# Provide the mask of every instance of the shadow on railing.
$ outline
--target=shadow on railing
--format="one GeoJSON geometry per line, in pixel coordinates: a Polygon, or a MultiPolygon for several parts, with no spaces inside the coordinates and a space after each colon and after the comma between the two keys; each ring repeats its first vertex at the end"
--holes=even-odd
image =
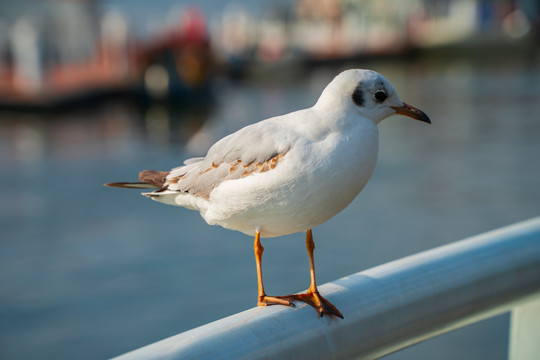
{"type": "Polygon", "coordinates": [[[319,291],[342,311],[345,320],[327,316],[319,318],[308,305],[300,305],[293,309],[284,307],[260,307],[251,309],[180,334],[123,355],[117,359],[249,359],[272,358],[287,359],[308,358],[312,359],[377,358],[446,332],[504,312],[512,311],[510,335],[510,359],[515,360],[534,359],[540,352],[540,247],[540,217],[480,235],[372,268],[321,286],[319,291]]]}

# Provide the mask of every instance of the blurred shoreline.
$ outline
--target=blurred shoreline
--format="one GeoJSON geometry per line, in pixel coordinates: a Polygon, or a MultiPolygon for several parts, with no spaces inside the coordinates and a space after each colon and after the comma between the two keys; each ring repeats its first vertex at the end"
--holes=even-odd
{"type": "Polygon", "coordinates": [[[201,7],[170,2],[168,13],[160,15],[150,12],[146,24],[133,23],[133,18],[140,17],[130,13],[129,2],[82,1],[78,2],[24,0],[6,10],[0,18],[0,69],[0,109],[36,111],[84,106],[117,98],[126,98],[138,103],[154,103],[197,104],[205,108],[216,78],[254,80],[303,74],[312,68],[370,61],[416,61],[420,58],[438,59],[461,58],[471,61],[487,62],[516,58],[533,67],[540,63],[538,9],[528,2],[467,0],[451,1],[401,1],[398,7],[384,1],[370,2],[331,0],[299,0],[288,5],[278,4],[255,15],[240,4],[225,6],[221,12],[207,16],[201,7]]]}

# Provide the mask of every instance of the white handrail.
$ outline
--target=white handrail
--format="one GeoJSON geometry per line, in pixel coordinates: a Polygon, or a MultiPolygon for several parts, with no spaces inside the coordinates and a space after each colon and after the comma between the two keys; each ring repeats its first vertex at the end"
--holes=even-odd
{"type": "Polygon", "coordinates": [[[382,265],[320,286],[320,292],[342,312],[344,320],[328,316],[321,318],[307,305],[299,304],[294,309],[278,306],[254,308],[177,335],[123,355],[117,358],[122,360],[141,359],[287,359],[308,358],[312,359],[377,358],[445,332],[510,310],[524,301],[540,295],[540,217],[480,235],[382,265]]]}

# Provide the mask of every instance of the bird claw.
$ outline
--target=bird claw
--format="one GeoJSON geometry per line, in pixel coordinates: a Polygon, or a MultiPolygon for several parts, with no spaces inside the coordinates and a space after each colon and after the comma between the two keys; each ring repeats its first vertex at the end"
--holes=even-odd
{"type": "Polygon", "coordinates": [[[279,296],[276,298],[292,301],[294,300],[303,302],[313,307],[318,313],[321,318],[324,314],[336,316],[342,319],[344,318],[338,309],[332,304],[318,293],[318,291],[313,292],[309,290],[307,293],[282,296],[279,296]]]}
{"type": "Polygon", "coordinates": [[[264,295],[263,296],[259,296],[258,301],[258,306],[259,306],[282,305],[291,307],[295,307],[294,303],[287,299],[284,298],[286,297],[276,296],[277,297],[264,295]]]}

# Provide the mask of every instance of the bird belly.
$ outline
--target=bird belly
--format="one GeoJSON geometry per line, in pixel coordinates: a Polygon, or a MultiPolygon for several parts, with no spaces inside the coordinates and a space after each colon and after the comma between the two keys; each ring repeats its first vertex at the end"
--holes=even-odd
{"type": "Polygon", "coordinates": [[[223,183],[212,192],[206,211],[200,213],[209,224],[215,224],[251,235],[259,231],[262,237],[274,237],[307,230],[323,223],[337,214],[350,204],[367,183],[374,169],[377,157],[378,145],[378,138],[375,127],[375,136],[365,136],[359,141],[336,141],[328,138],[330,145],[323,143],[300,147],[305,151],[287,153],[288,161],[283,161],[272,171],[252,175],[248,177],[223,183]],[[331,152],[327,146],[332,146],[331,152]]]}

